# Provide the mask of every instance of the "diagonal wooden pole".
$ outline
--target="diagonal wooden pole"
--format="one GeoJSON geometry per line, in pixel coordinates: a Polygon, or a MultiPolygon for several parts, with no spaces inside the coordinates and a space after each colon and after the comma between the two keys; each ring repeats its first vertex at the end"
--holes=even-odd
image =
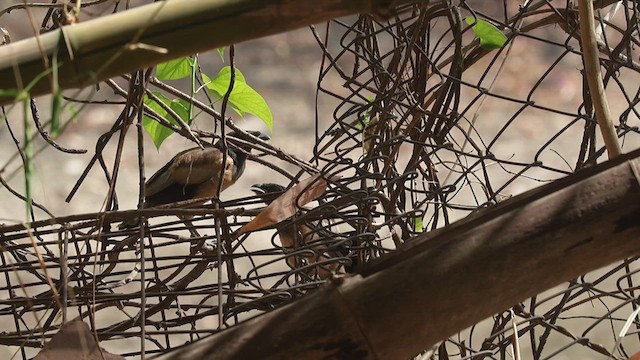
{"type": "Polygon", "coordinates": [[[640,253],[640,179],[639,150],[630,153],[515,197],[468,217],[445,228],[418,236],[394,252],[364,265],[355,276],[339,279],[298,301],[191,344],[162,355],[155,359],[323,359],[330,358],[359,359],[408,359],[421,350],[527,298],[568,280],[611,263],[640,253]]]}

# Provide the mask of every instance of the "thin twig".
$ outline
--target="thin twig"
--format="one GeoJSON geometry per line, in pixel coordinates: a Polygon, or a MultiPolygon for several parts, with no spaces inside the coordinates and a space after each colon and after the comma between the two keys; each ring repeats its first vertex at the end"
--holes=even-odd
{"type": "Polygon", "coordinates": [[[610,111],[600,69],[599,53],[597,45],[594,21],[593,0],[579,0],[579,7],[580,30],[582,41],[583,59],[592,102],[594,108],[595,114],[610,160],[622,154],[622,151],[610,111]]]}

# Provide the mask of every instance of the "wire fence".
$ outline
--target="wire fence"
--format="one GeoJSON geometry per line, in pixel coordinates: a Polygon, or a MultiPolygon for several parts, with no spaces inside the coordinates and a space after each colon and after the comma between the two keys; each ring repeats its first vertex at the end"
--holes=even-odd
{"type": "MultiPolygon", "coordinates": [[[[255,148],[250,158],[291,179],[291,184],[319,173],[329,183],[322,197],[302,207],[287,221],[238,236],[235,232],[254,218],[269,201],[263,194],[196,208],[172,207],[118,212],[115,191],[104,213],[56,217],[24,225],[0,226],[2,257],[0,288],[0,344],[15,346],[20,358],[31,358],[65,321],[78,317],[90,323],[102,346],[127,357],[140,355],[140,338],[144,338],[146,354],[161,353],[278,307],[314,291],[334,274],[347,273],[411,240],[417,234],[444,227],[478,209],[488,207],[518,193],[568,175],[607,159],[598,131],[582,65],[576,6],[575,2],[505,1],[428,2],[401,8],[390,20],[364,16],[337,20],[309,29],[323,53],[317,85],[317,103],[332,103],[333,113],[316,115],[314,152],[308,162],[270,145],[248,143],[255,148]],[[482,47],[471,26],[478,18],[493,24],[510,39],[503,48],[489,50],[482,47]],[[150,221],[145,228],[118,229],[122,219],[141,216],[150,221]],[[292,244],[282,238],[292,232],[292,244]],[[169,214],[194,217],[179,219],[169,214]]],[[[422,359],[506,359],[519,357],[536,359],[591,358],[604,355],[623,360],[640,350],[638,339],[637,258],[586,275],[527,300],[415,356],[422,359]]],[[[634,1],[597,1],[600,60],[618,135],[625,151],[638,148],[639,46],[638,7],[634,1]]],[[[149,89],[168,89],[142,72],[123,80],[107,83],[126,103],[112,130],[101,138],[89,168],[100,167],[108,182],[116,182],[118,163],[111,169],[101,157],[101,150],[139,114],[131,104],[149,89]]],[[[44,17],[43,29],[53,25],[53,7],[44,17]]],[[[216,134],[195,131],[201,139],[212,139],[216,134]]]]}

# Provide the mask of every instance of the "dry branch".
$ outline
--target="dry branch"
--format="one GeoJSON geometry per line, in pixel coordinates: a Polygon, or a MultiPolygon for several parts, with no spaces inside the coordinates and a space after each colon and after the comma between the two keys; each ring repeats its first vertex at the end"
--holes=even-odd
{"type": "Polygon", "coordinates": [[[581,44],[583,52],[583,59],[590,95],[593,105],[597,121],[610,159],[617,157],[622,153],[618,138],[609,107],[600,69],[600,62],[594,23],[594,15],[593,2],[590,0],[581,0],[579,9],[580,31],[582,39],[581,44]]]}
{"type": "Polygon", "coordinates": [[[290,218],[296,214],[301,207],[323,195],[326,192],[327,184],[326,180],[322,179],[318,173],[301,181],[276,199],[248,223],[238,230],[235,234],[236,237],[248,232],[254,231],[274,225],[290,218]]]}
{"type": "Polygon", "coordinates": [[[460,330],[555,285],[616,261],[640,253],[640,195],[638,151],[628,154],[513,198],[491,208],[472,215],[446,228],[418,236],[394,253],[375,260],[359,270],[359,275],[340,280],[299,301],[162,356],[156,359],[200,358],[232,359],[245,358],[282,359],[309,359],[340,358],[377,359],[406,358],[460,330]]]}
{"type": "Polygon", "coordinates": [[[33,360],[57,360],[76,359],[99,360],[125,360],[124,357],[112,354],[100,348],[98,343],[95,339],[88,325],[80,320],[76,319],[64,324],[56,335],[45,345],[43,349],[33,360]]]}

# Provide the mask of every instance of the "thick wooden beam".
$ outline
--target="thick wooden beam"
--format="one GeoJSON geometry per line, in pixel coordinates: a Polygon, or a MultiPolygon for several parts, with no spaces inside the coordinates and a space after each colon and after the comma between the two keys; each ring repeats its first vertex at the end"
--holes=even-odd
{"type": "MultiPolygon", "coordinates": [[[[115,76],[184,56],[252,39],[283,32],[339,17],[362,13],[393,15],[393,7],[421,0],[389,0],[222,0],[209,1],[197,0],[181,0],[177,1],[161,1],[97,19],[72,25],[29,39],[3,46],[0,61],[0,90],[16,89],[21,90],[40,76],[44,75],[29,92],[32,97],[51,92],[51,77],[49,71],[52,57],[57,53],[59,87],[63,89],[84,87],[115,76]],[[45,66],[43,58],[47,58],[50,66],[45,66]]],[[[4,94],[0,98],[0,105],[11,103],[15,98],[4,94]]]]}
{"type": "Polygon", "coordinates": [[[332,358],[355,359],[407,359],[428,346],[540,292],[585,273],[640,253],[640,191],[638,158],[640,151],[636,151],[508,200],[442,229],[417,237],[400,249],[361,268],[357,275],[334,282],[298,301],[161,356],[156,359],[198,358],[203,359],[319,359],[332,358]]]}

